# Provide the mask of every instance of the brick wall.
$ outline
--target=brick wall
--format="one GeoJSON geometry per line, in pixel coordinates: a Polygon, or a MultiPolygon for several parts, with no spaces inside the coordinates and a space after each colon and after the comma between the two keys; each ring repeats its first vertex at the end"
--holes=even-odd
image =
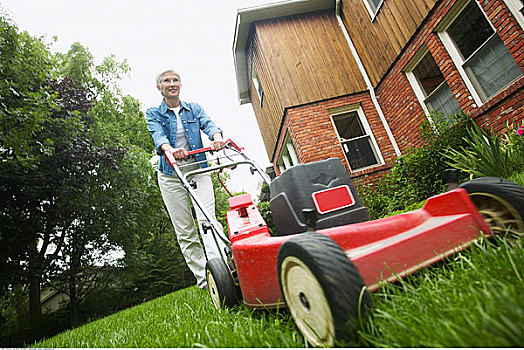
{"type": "MultiPolygon", "coordinates": [[[[413,57],[415,53],[425,44],[435,60],[462,109],[475,120],[478,125],[500,132],[504,131],[506,123],[521,123],[524,117],[523,94],[524,77],[520,78],[481,106],[477,106],[451,58],[446,50],[439,37],[434,31],[436,26],[457,1],[451,0],[440,2],[414,37],[376,89],[377,97],[402,153],[409,147],[420,145],[420,124],[425,119],[425,115],[406,77],[402,70],[413,57]]],[[[478,2],[523,72],[524,70],[524,33],[502,0],[485,0],[478,2]]]]}
{"type": "Polygon", "coordinates": [[[359,179],[366,183],[371,182],[385,173],[391,166],[395,156],[395,152],[377,112],[376,112],[368,92],[349,96],[345,96],[287,109],[285,114],[281,133],[279,137],[274,158],[272,159],[277,175],[281,172],[275,165],[282,148],[286,132],[288,132],[294,144],[300,163],[306,163],[336,157],[341,160],[353,179],[359,179]],[[340,143],[330,115],[329,110],[336,108],[359,104],[366,117],[384,159],[384,164],[359,171],[350,172],[348,163],[340,143]]]}

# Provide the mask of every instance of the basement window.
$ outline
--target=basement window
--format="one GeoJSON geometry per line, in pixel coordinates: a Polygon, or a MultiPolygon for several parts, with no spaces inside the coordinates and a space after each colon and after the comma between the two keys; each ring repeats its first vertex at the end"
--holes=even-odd
{"type": "Polygon", "coordinates": [[[445,116],[454,115],[460,111],[460,107],[443,75],[430,52],[425,47],[419,51],[408,65],[404,71],[418,99],[426,114],[429,115],[430,111],[434,111],[445,116]]]}
{"type": "Polygon", "coordinates": [[[522,75],[521,70],[481,9],[475,1],[469,1],[461,0],[450,12],[437,27],[437,31],[442,41],[456,65],[464,81],[478,106],[484,103],[522,75]]]}
{"type": "Polygon", "coordinates": [[[351,171],[361,170],[373,166],[378,165],[382,163],[381,157],[378,151],[378,147],[373,137],[366,119],[360,106],[343,111],[332,113],[331,117],[339,138],[342,148],[350,167],[351,171]]]}

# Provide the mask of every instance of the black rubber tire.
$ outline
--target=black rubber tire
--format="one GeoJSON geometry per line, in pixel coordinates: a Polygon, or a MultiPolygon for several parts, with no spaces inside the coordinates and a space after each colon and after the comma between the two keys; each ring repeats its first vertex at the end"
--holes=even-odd
{"type": "Polygon", "coordinates": [[[242,299],[240,289],[234,282],[229,269],[224,261],[219,258],[215,258],[208,261],[206,265],[206,277],[208,285],[208,289],[213,303],[217,309],[225,308],[229,308],[239,304],[242,299]]]}
{"type": "Polygon", "coordinates": [[[363,318],[366,311],[371,303],[371,299],[357,270],[340,246],[329,237],[315,232],[307,232],[287,240],[279,249],[277,264],[278,274],[281,290],[287,307],[292,315],[299,330],[310,344],[318,347],[333,346],[342,342],[353,336],[358,324],[359,317],[363,318]]]}
{"type": "Polygon", "coordinates": [[[508,180],[496,177],[481,177],[459,185],[467,191],[471,199],[489,226],[493,234],[504,234],[508,229],[510,234],[520,236],[524,235],[524,187],[508,180]]]}

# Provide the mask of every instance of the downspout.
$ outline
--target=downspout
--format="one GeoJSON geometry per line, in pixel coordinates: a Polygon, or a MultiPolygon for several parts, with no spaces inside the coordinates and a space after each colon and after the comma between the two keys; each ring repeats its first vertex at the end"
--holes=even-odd
{"type": "Polygon", "coordinates": [[[335,9],[335,14],[338,21],[339,26],[343,33],[353,56],[365,81],[367,90],[369,91],[372,101],[379,115],[381,121],[384,127],[397,156],[400,156],[401,154],[400,150],[395,140],[376,97],[373,85],[372,84],[366,71],[353,43],[340,16],[340,0],[336,0],[335,9]]]}

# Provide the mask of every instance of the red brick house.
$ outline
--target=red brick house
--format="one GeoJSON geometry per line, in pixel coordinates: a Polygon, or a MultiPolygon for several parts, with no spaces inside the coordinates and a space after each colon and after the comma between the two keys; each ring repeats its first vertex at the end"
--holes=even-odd
{"type": "Polygon", "coordinates": [[[292,0],[238,10],[233,48],[240,104],[251,103],[270,159],[277,174],[291,165],[336,157],[343,161],[352,178],[371,182],[390,168],[395,158],[411,147],[420,145],[420,124],[433,110],[447,115],[463,110],[481,126],[502,132],[507,123],[522,122],[524,115],[524,5],[522,0],[292,0]]]}

